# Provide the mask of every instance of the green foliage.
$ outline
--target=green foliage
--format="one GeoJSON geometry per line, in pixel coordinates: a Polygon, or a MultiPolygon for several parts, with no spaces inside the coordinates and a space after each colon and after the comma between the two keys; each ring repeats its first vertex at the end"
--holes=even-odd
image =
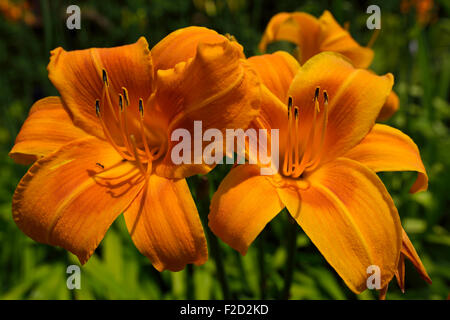
{"type": "MultiPolygon", "coordinates": [[[[411,173],[384,173],[380,175],[394,199],[404,225],[433,281],[432,285],[425,284],[410,264],[406,262],[406,293],[402,294],[393,280],[389,288],[388,299],[445,299],[450,291],[450,216],[449,185],[450,143],[449,134],[450,110],[448,93],[450,77],[449,33],[450,25],[448,1],[436,1],[435,16],[429,25],[423,26],[416,22],[414,11],[404,15],[400,11],[400,1],[372,1],[366,4],[355,1],[303,1],[187,0],[165,1],[134,0],[110,2],[41,0],[33,2],[39,22],[34,27],[0,18],[0,244],[0,299],[220,299],[224,297],[215,262],[211,259],[203,266],[189,267],[179,273],[157,272],[146,258],[134,247],[121,217],[114,223],[94,255],[81,270],[81,289],[70,291],[66,286],[68,264],[80,264],[74,256],[61,249],[37,243],[28,238],[17,228],[11,216],[11,200],[15,187],[28,168],[14,163],[7,155],[32,103],[42,97],[58,94],[47,78],[46,67],[51,49],[60,45],[68,50],[92,47],[107,47],[134,42],[142,35],[146,36],[152,46],[170,32],[189,25],[203,25],[224,33],[233,34],[244,46],[248,57],[257,53],[257,44],[270,17],[281,11],[303,10],[318,16],[325,9],[331,10],[341,24],[350,20],[350,31],[360,43],[366,44],[372,34],[365,27],[366,9],[369,4],[379,4],[382,11],[382,30],[374,46],[375,58],[371,68],[378,74],[392,72],[396,80],[394,89],[400,97],[400,110],[388,123],[409,135],[419,146],[430,180],[429,190],[415,195],[407,193],[416,176],[411,173]],[[70,4],[79,4],[82,12],[82,28],[78,32],[65,29],[65,8],[70,4]]],[[[285,237],[287,217],[283,213],[268,225],[244,257],[221,242],[217,241],[231,297],[239,299],[278,298],[283,290],[284,266],[287,259],[285,237]]],[[[377,295],[369,290],[356,297],[345,285],[302,231],[299,230],[291,299],[374,299],[377,295]]],[[[203,220],[205,229],[210,197],[230,167],[222,166],[214,170],[206,177],[191,177],[188,181],[203,220]]]]}

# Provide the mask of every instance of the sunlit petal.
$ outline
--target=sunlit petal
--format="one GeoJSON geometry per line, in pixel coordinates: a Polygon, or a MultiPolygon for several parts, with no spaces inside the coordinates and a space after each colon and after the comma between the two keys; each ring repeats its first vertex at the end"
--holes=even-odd
{"type": "Polygon", "coordinates": [[[281,188],[277,189],[281,199],[291,214],[323,255],[343,279],[352,291],[359,293],[367,289],[367,279],[371,273],[367,274],[367,268],[372,265],[379,266],[381,274],[381,287],[385,286],[392,278],[397,269],[401,243],[401,227],[399,217],[393,201],[379,178],[369,169],[354,161],[343,159],[339,159],[322,167],[308,177],[309,187],[302,189],[281,188]]]}
{"type": "Polygon", "coordinates": [[[206,261],[208,256],[206,242],[199,216],[185,179],[177,180],[170,180],[151,174],[146,185],[134,202],[124,213],[126,224],[133,240],[140,252],[148,257],[156,269],[160,271],[166,270],[177,271],[182,269],[189,263],[202,264],[206,261]]]}
{"type": "Polygon", "coordinates": [[[370,132],[362,141],[348,152],[345,157],[358,161],[377,172],[382,171],[418,171],[418,176],[416,181],[410,190],[411,193],[426,190],[428,186],[428,177],[420,155],[419,149],[412,139],[397,129],[381,124],[376,124],[370,132]]]}
{"type": "Polygon", "coordinates": [[[368,71],[361,69],[356,69],[345,59],[340,54],[328,52],[316,55],[300,68],[290,87],[289,93],[293,98],[294,106],[298,106],[300,110],[299,118],[301,122],[300,131],[300,136],[305,137],[312,126],[314,110],[313,98],[317,87],[328,92],[329,101],[328,124],[323,148],[322,161],[326,162],[340,156],[360,142],[373,126],[378,115],[391,90],[393,83],[393,75],[378,76],[368,71]]]}
{"type": "Polygon", "coordinates": [[[104,142],[94,137],[90,137],[67,144],[54,153],[37,161],[29,170],[20,182],[14,194],[12,207],[14,220],[23,232],[36,241],[65,248],[78,256],[81,263],[85,263],[89,258],[114,220],[134,200],[142,186],[142,179],[138,174],[137,168],[131,163],[122,161],[114,149],[104,142]]]}
{"type": "Polygon", "coordinates": [[[174,129],[183,128],[189,131],[193,141],[194,135],[194,121],[201,120],[203,132],[212,127],[225,133],[225,129],[246,128],[254,118],[258,115],[260,106],[260,82],[258,77],[245,60],[240,59],[240,53],[230,41],[226,40],[217,44],[200,44],[195,58],[186,63],[179,64],[173,69],[158,71],[157,84],[158,89],[156,97],[159,108],[171,119],[168,131],[169,148],[162,162],[156,165],[157,174],[168,177],[184,177],[198,173],[205,173],[211,169],[204,165],[182,165],[174,166],[171,157],[171,150],[178,142],[169,140],[174,129]]]}
{"type": "Polygon", "coordinates": [[[272,178],[265,176],[260,176],[260,170],[257,166],[245,165],[241,165],[231,170],[222,182],[212,199],[209,220],[209,226],[214,233],[223,241],[244,255],[245,255],[250,245],[263,229],[267,223],[271,221],[284,207],[278,196],[274,185],[270,182],[272,178]]]}
{"type": "MultiPolygon", "coordinates": [[[[99,137],[103,137],[103,131],[96,117],[95,108],[95,99],[102,99],[103,83],[103,70],[106,71],[113,101],[118,111],[118,94],[122,92],[122,86],[128,89],[131,105],[136,105],[139,98],[146,100],[150,95],[152,88],[153,68],[147,41],[142,36],[135,44],[112,48],[94,48],[83,50],[69,51],[59,48],[53,50],[48,68],[50,79],[59,92],[63,101],[73,117],[74,123],[86,131],[99,137]]],[[[104,117],[107,122],[113,121],[114,117],[109,109],[105,108],[105,113],[104,117]]],[[[139,110],[130,110],[137,115],[139,110]]]]}
{"type": "Polygon", "coordinates": [[[36,102],[31,109],[27,118],[15,140],[15,145],[8,155],[17,162],[23,164],[30,164],[40,158],[47,155],[74,140],[87,137],[87,133],[74,125],[67,111],[63,106],[59,97],[47,97],[36,102]]]}

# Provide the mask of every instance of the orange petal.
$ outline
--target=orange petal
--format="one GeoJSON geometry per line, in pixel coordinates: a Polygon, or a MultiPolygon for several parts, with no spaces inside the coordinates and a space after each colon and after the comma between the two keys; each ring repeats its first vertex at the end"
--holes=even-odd
{"type": "Polygon", "coordinates": [[[279,130],[278,133],[278,151],[280,155],[284,154],[288,131],[287,128],[287,115],[288,111],[287,104],[283,102],[270,91],[266,86],[262,85],[261,88],[261,105],[260,114],[251,122],[250,127],[256,130],[263,129],[268,134],[267,143],[259,136],[258,150],[255,150],[256,154],[249,154],[250,158],[257,159],[258,157],[257,153],[262,154],[270,155],[272,146],[270,141],[273,140],[271,136],[272,132],[271,129],[279,130]],[[266,151],[268,147],[270,149],[266,151]]]}
{"type": "Polygon", "coordinates": [[[398,285],[403,293],[405,292],[405,272],[404,255],[405,254],[401,253],[396,273],[395,272],[395,276],[397,280],[398,285]]]}
{"type": "Polygon", "coordinates": [[[404,230],[402,228],[402,248],[401,250],[402,254],[412,262],[416,270],[427,283],[431,284],[432,282],[428,274],[427,273],[425,268],[421,261],[421,260],[409,238],[404,230]]]}
{"type": "Polygon", "coordinates": [[[377,172],[382,171],[418,171],[418,176],[414,184],[410,190],[411,193],[426,190],[428,186],[428,177],[424,166],[421,159],[419,149],[413,140],[399,130],[386,125],[376,124],[367,136],[356,146],[346,153],[345,157],[358,161],[377,172]]]}
{"type": "MultiPolygon", "coordinates": [[[[141,37],[135,44],[111,48],[95,48],[68,52],[59,47],[51,52],[51,58],[48,66],[49,78],[60,93],[63,101],[70,111],[75,124],[86,131],[99,137],[103,137],[103,131],[96,116],[95,107],[95,99],[102,99],[102,90],[103,86],[102,75],[102,69],[106,69],[111,91],[111,96],[114,106],[118,109],[118,94],[122,92],[122,87],[127,88],[130,100],[130,105],[136,105],[129,111],[138,114],[137,106],[139,98],[146,100],[150,95],[152,88],[153,68],[150,53],[146,39],[141,37]]],[[[105,122],[110,122],[113,118],[109,109],[105,107],[105,122]]]]}
{"type": "MultiPolygon", "coordinates": [[[[250,127],[257,129],[266,129],[270,136],[270,128],[281,129],[279,132],[279,153],[284,155],[284,147],[286,140],[287,130],[283,129],[287,126],[287,93],[290,85],[294,77],[300,66],[296,60],[288,53],[282,51],[278,51],[272,54],[268,54],[252,57],[247,60],[260,77],[263,84],[261,92],[261,106],[260,115],[251,123],[250,127]]],[[[268,145],[263,144],[259,145],[260,152],[264,151],[268,145]]]]}
{"type": "Polygon", "coordinates": [[[8,155],[18,163],[25,164],[29,164],[44,156],[45,156],[58,149],[62,146],[74,140],[87,137],[87,133],[75,126],[66,110],[65,110],[59,97],[47,97],[36,102],[31,109],[29,115],[16,138],[15,145],[8,155]]]}
{"type": "Polygon", "coordinates": [[[379,300],[386,300],[386,297],[388,289],[389,283],[387,283],[384,287],[379,290],[379,300]]]}
{"type": "MultiPolygon", "coordinates": [[[[378,115],[392,87],[393,79],[392,75],[378,76],[368,71],[361,69],[356,69],[345,59],[341,55],[330,52],[324,52],[312,58],[300,68],[290,87],[289,93],[293,98],[294,106],[300,107],[300,136],[306,137],[313,122],[314,106],[313,98],[317,87],[328,92],[329,102],[328,123],[323,150],[322,161],[328,161],[342,155],[360,142],[373,126],[378,115]]],[[[323,110],[323,100],[319,100],[321,104],[321,110],[323,110]]]]}
{"type": "Polygon", "coordinates": [[[299,54],[298,61],[302,64],[314,55],[320,52],[319,47],[320,25],[318,19],[306,13],[298,12],[288,13],[285,12],[274,15],[267,26],[259,46],[260,52],[265,52],[266,48],[268,44],[277,41],[288,41],[296,44],[299,48],[299,54]]]}
{"type": "Polygon", "coordinates": [[[247,60],[260,77],[264,85],[276,96],[283,102],[287,103],[287,93],[290,85],[296,73],[300,66],[293,56],[283,51],[274,52],[276,53],[250,57],[252,58],[247,59],[247,60]]]}
{"type": "MultiPolygon", "coordinates": [[[[159,42],[152,48],[151,53],[154,64],[155,76],[158,69],[169,69],[175,67],[175,65],[181,62],[187,62],[188,60],[196,55],[198,45],[201,43],[207,43],[211,44],[223,42],[226,38],[215,31],[204,27],[191,26],[177,30],[171,33],[159,42]]],[[[237,42],[233,41],[232,45],[239,51],[242,58],[244,58],[243,49],[237,42]]]]}
{"type": "Polygon", "coordinates": [[[140,252],[148,257],[156,269],[160,271],[166,270],[177,271],[183,269],[188,263],[203,264],[207,259],[207,248],[204,233],[196,207],[185,179],[177,180],[167,179],[151,174],[145,187],[124,214],[127,227],[136,246],[140,252]]]}
{"type": "Polygon", "coordinates": [[[242,254],[245,255],[250,245],[267,224],[284,208],[271,181],[271,176],[260,176],[260,168],[254,165],[240,165],[231,170],[221,183],[218,189],[212,198],[209,217],[209,226],[214,233],[223,241],[242,254]]]}
{"type": "Polygon", "coordinates": [[[89,137],[65,145],[55,152],[35,162],[20,182],[13,196],[12,210],[15,222],[24,233],[36,241],[43,243],[62,247],[77,255],[81,263],[85,263],[96,248],[111,224],[115,219],[134,199],[142,187],[142,179],[137,168],[131,162],[123,162],[114,149],[104,142],[94,137],[89,137]]]}
{"type": "Polygon", "coordinates": [[[182,165],[174,166],[171,157],[171,150],[178,142],[169,140],[174,129],[183,128],[191,132],[191,138],[194,139],[194,121],[201,120],[203,133],[210,128],[216,128],[225,133],[225,129],[246,128],[254,118],[258,115],[260,106],[260,82],[255,72],[250,68],[245,60],[240,59],[240,53],[230,41],[226,40],[218,44],[200,44],[195,58],[186,63],[179,64],[173,69],[158,71],[156,100],[159,107],[171,120],[167,131],[169,144],[168,151],[162,162],[156,166],[156,173],[161,176],[180,178],[199,173],[204,173],[211,169],[206,166],[194,165],[182,165]]]}
{"type": "Polygon", "coordinates": [[[374,54],[373,50],[369,48],[360,46],[351,36],[348,32],[339,25],[330,12],[326,10],[319,19],[321,31],[320,34],[320,52],[329,51],[340,53],[350,59],[353,65],[358,68],[367,68],[372,62],[374,54]]]}
{"type": "Polygon", "coordinates": [[[371,273],[367,273],[367,268],[372,265],[380,267],[380,288],[384,288],[392,278],[397,268],[401,245],[401,227],[397,210],[384,185],[374,172],[355,161],[344,159],[338,159],[321,167],[306,178],[310,186],[295,190],[291,188],[277,188],[281,199],[291,214],[330,264],[343,279],[350,289],[356,293],[364,291],[367,287],[367,280],[371,273]]]}
{"type": "Polygon", "coordinates": [[[391,91],[391,92],[388,97],[380,112],[378,116],[377,121],[385,121],[387,120],[395,114],[399,108],[399,99],[397,95],[394,91],[391,91]]]}

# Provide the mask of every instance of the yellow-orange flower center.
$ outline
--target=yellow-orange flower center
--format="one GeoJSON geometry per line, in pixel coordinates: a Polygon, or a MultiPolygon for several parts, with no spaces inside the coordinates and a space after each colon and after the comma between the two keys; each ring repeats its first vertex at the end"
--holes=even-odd
{"type": "Polygon", "coordinates": [[[301,122],[301,113],[298,106],[293,106],[293,99],[289,96],[288,103],[288,133],[286,139],[282,170],[282,174],[287,177],[296,178],[301,177],[304,172],[314,170],[320,162],[320,158],[323,151],[324,138],[326,133],[326,129],[328,120],[328,95],[326,90],[323,90],[323,107],[321,110],[319,102],[320,86],[315,89],[313,101],[314,107],[312,123],[310,124],[303,122],[303,125],[309,126],[309,130],[300,130],[301,122]]]}
{"type": "Polygon", "coordinates": [[[146,134],[144,119],[145,115],[144,108],[144,102],[142,98],[138,99],[139,123],[138,132],[141,144],[137,144],[135,135],[130,133],[129,126],[130,116],[127,111],[130,106],[130,99],[128,91],[125,87],[121,87],[122,93],[118,94],[118,108],[114,106],[112,101],[108,76],[106,70],[102,69],[102,75],[103,83],[102,98],[96,100],[96,114],[101,124],[106,139],[117,152],[121,155],[124,160],[136,162],[136,164],[143,174],[148,175],[152,169],[152,162],[156,160],[162,156],[163,149],[158,146],[153,147],[149,146],[148,140],[146,134]],[[105,123],[105,112],[109,112],[112,115],[114,123],[105,123]],[[113,127],[117,128],[119,133],[119,142],[115,137],[110,130],[113,127]]]}

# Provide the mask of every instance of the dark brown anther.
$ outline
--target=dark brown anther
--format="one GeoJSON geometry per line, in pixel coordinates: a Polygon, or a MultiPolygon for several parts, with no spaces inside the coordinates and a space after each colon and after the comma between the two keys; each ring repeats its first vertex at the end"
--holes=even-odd
{"type": "Polygon", "coordinates": [[[129,106],[129,100],[127,90],[124,88],[122,88],[123,94],[123,96],[125,100],[126,106],[129,106]]]}
{"type": "Polygon", "coordinates": [[[299,110],[298,107],[295,107],[294,110],[294,116],[296,120],[298,117],[299,110]]]}
{"type": "Polygon", "coordinates": [[[100,117],[100,100],[98,99],[97,98],[95,103],[96,113],[97,117],[100,117]]]}
{"type": "Polygon", "coordinates": [[[328,104],[328,100],[329,100],[327,91],[325,90],[323,91],[324,99],[324,103],[327,104],[328,104]]]}
{"type": "Polygon", "coordinates": [[[103,169],[105,168],[103,164],[102,166],[102,164],[98,162],[95,164],[103,169]]]}
{"type": "Polygon", "coordinates": [[[317,101],[319,96],[320,91],[320,87],[316,87],[314,97],[314,101],[317,101]]]}
{"type": "Polygon", "coordinates": [[[123,99],[121,94],[119,94],[119,103],[120,111],[123,111],[123,99]]]}
{"type": "Polygon", "coordinates": [[[107,73],[105,69],[102,69],[102,75],[103,83],[107,86],[109,86],[107,73]]]}
{"type": "Polygon", "coordinates": [[[289,96],[288,99],[288,119],[290,116],[290,114],[293,103],[293,100],[291,96],[289,96]]]}
{"type": "Polygon", "coordinates": [[[144,115],[144,110],[143,101],[141,97],[139,100],[139,111],[141,115],[142,118],[144,115]]]}

